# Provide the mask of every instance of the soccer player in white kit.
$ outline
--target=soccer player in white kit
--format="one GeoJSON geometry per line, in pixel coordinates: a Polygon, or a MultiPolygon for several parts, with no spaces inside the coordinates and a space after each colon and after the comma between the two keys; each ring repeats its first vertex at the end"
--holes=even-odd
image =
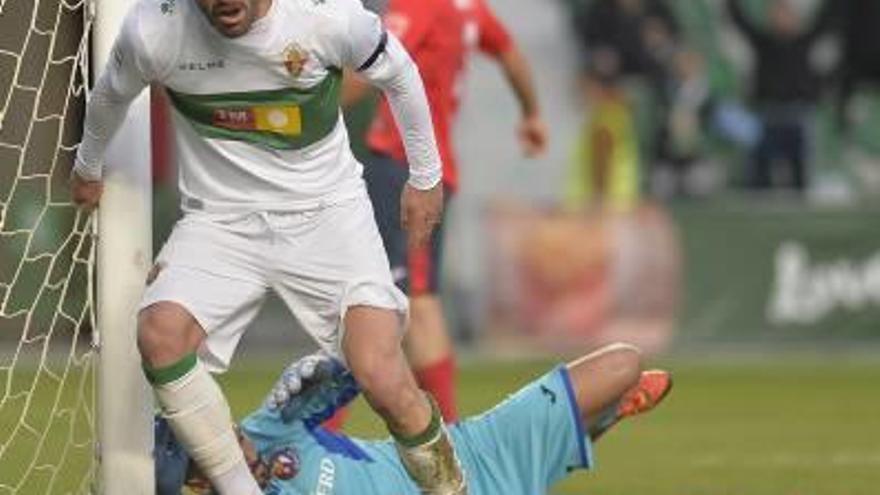
{"type": "Polygon", "coordinates": [[[275,291],[322,348],[344,359],[361,385],[370,404],[383,417],[396,440],[403,464],[423,492],[440,495],[466,493],[465,479],[436,408],[417,387],[399,346],[407,308],[406,299],[394,285],[361,175],[363,169],[351,153],[338,101],[343,68],[353,68],[386,93],[405,141],[411,175],[402,197],[402,216],[415,246],[425,243],[442,210],[441,165],[422,83],[416,68],[400,44],[358,0],[141,0],[127,15],[107,68],[98,80],[87,106],[84,134],[71,180],[75,202],[89,209],[100,201],[103,154],[131,102],[150,82],[163,86],[172,101],[184,215],[161,251],[141,303],[137,338],[146,376],[153,385],[159,405],[183,445],[221,494],[244,495],[260,493],[238,446],[227,402],[208,371],[224,372],[247,325],[251,322],[269,290],[275,291]]]}

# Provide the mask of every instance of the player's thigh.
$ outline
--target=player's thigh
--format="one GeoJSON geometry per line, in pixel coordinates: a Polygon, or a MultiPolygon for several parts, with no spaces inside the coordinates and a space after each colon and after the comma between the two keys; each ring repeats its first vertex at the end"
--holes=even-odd
{"type": "Polygon", "coordinates": [[[473,481],[488,493],[506,493],[510,495],[545,493],[547,488],[564,477],[572,470],[592,466],[591,446],[580,421],[574,394],[567,372],[560,367],[528,385],[482,416],[462,422],[453,435],[464,443],[475,468],[471,474],[473,481]]]}
{"type": "Polygon", "coordinates": [[[406,297],[394,284],[388,262],[368,198],[364,196],[322,209],[310,219],[311,226],[280,237],[280,242],[288,246],[276,261],[273,287],[285,302],[302,327],[326,350],[339,354],[344,327],[343,322],[348,309],[358,305],[395,312],[400,332],[408,307],[406,297]]]}
{"type": "Polygon", "coordinates": [[[160,303],[171,303],[184,309],[198,324],[207,336],[200,353],[207,365],[215,371],[225,370],[245,329],[256,315],[267,291],[267,286],[261,279],[260,258],[255,255],[260,250],[240,235],[227,231],[221,227],[201,222],[184,221],[179,223],[159,255],[139,307],[142,312],[160,303]]]}

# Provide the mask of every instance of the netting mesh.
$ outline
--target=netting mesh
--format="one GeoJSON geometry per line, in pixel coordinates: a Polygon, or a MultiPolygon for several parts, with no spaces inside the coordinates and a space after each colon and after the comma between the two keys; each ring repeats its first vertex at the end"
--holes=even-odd
{"type": "Polygon", "coordinates": [[[67,182],[81,128],[87,73],[89,5],[85,0],[0,0],[0,495],[19,494],[90,493],[97,464],[95,453],[95,365],[98,357],[93,344],[93,291],[91,286],[94,251],[91,220],[70,204],[67,182]]]}

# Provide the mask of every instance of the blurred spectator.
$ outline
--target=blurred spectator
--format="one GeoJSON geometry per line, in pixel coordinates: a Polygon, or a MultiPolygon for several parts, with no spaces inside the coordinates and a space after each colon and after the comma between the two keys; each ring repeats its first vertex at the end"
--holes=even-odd
{"type": "Polygon", "coordinates": [[[703,158],[703,151],[705,139],[704,124],[710,119],[711,103],[710,86],[703,58],[696,50],[683,48],[678,50],[672,59],[668,79],[664,85],[663,101],[665,106],[662,116],[664,121],[660,123],[656,147],[657,168],[652,181],[654,192],[663,197],[676,196],[692,196],[698,193],[694,180],[695,167],[703,158]]]}
{"type": "MultiPolygon", "coordinates": [[[[650,163],[669,162],[672,157],[663,141],[669,134],[669,112],[677,95],[674,68],[679,52],[679,28],[670,8],[664,0],[585,0],[574,12],[574,27],[581,44],[581,61],[587,70],[587,123],[578,160],[582,174],[590,179],[592,202],[602,204],[608,199],[618,208],[639,196],[640,154],[648,155],[650,163]],[[600,73],[610,53],[616,58],[616,73],[610,78],[600,73]]],[[[572,186],[576,190],[584,186],[585,182],[581,181],[572,186]]]]}
{"type": "Polygon", "coordinates": [[[597,47],[594,52],[584,85],[585,96],[588,102],[586,121],[581,134],[571,176],[568,182],[568,199],[573,206],[600,209],[610,208],[618,210],[631,209],[639,200],[639,157],[638,142],[630,103],[620,84],[621,59],[615,49],[608,47],[597,47]]]}
{"type": "Polygon", "coordinates": [[[588,58],[597,47],[614,49],[620,60],[620,75],[625,77],[635,75],[657,79],[662,78],[664,57],[670,53],[671,41],[677,37],[678,29],[675,19],[663,0],[592,0],[576,11],[574,19],[575,30],[582,45],[583,52],[588,58]]]}
{"type": "Polygon", "coordinates": [[[814,108],[820,95],[821,77],[810,61],[811,49],[833,19],[830,1],[825,2],[809,26],[804,24],[789,0],[772,0],[767,6],[767,28],[759,26],[747,16],[738,0],[728,0],[728,6],[732,20],[744,34],[754,50],[756,62],[752,94],[753,103],[758,111],[763,125],[763,135],[752,152],[747,184],[754,189],[766,189],[773,185],[774,166],[779,160],[788,166],[793,187],[799,191],[804,191],[808,185],[807,160],[812,143],[810,125],[815,116],[814,108]]]}
{"type": "MultiPolygon", "coordinates": [[[[845,116],[847,105],[852,95],[866,82],[876,86],[880,83],[880,28],[880,0],[834,0],[828,3],[834,3],[839,11],[842,42],[842,52],[839,101],[838,109],[841,117],[845,116]]],[[[844,118],[841,123],[847,123],[844,118]]]]}

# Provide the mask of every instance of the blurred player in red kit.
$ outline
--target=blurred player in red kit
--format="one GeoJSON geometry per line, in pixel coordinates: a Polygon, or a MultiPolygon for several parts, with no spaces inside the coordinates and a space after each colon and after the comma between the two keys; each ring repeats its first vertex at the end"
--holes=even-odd
{"type": "MultiPolygon", "coordinates": [[[[547,143],[546,126],[541,116],[529,64],[485,0],[390,0],[384,18],[387,29],[399,37],[420,70],[425,86],[443,166],[444,191],[447,201],[454,196],[459,184],[457,162],[452,141],[452,129],[459,110],[461,92],[469,58],[476,49],[498,62],[520,106],[521,119],[515,131],[525,156],[534,157],[544,153],[547,143]]],[[[373,155],[365,159],[365,178],[396,283],[409,295],[411,308],[410,328],[405,339],[405,349],[420,385],[436,398],[446,422],[457,420],[454,352],[438,295],[444,220],[433,233],[431,244],[423,248],[413,248],[400,224],[400,192],[407,180],[407,166],[402,139],[395,125],[391,105],[383,98],[367,136],[367,144],[373,155]]],[[[347,78],[343,100],[350,104],[360,99],[367,90],[366,84],[356,78],[347,78]]]]}

